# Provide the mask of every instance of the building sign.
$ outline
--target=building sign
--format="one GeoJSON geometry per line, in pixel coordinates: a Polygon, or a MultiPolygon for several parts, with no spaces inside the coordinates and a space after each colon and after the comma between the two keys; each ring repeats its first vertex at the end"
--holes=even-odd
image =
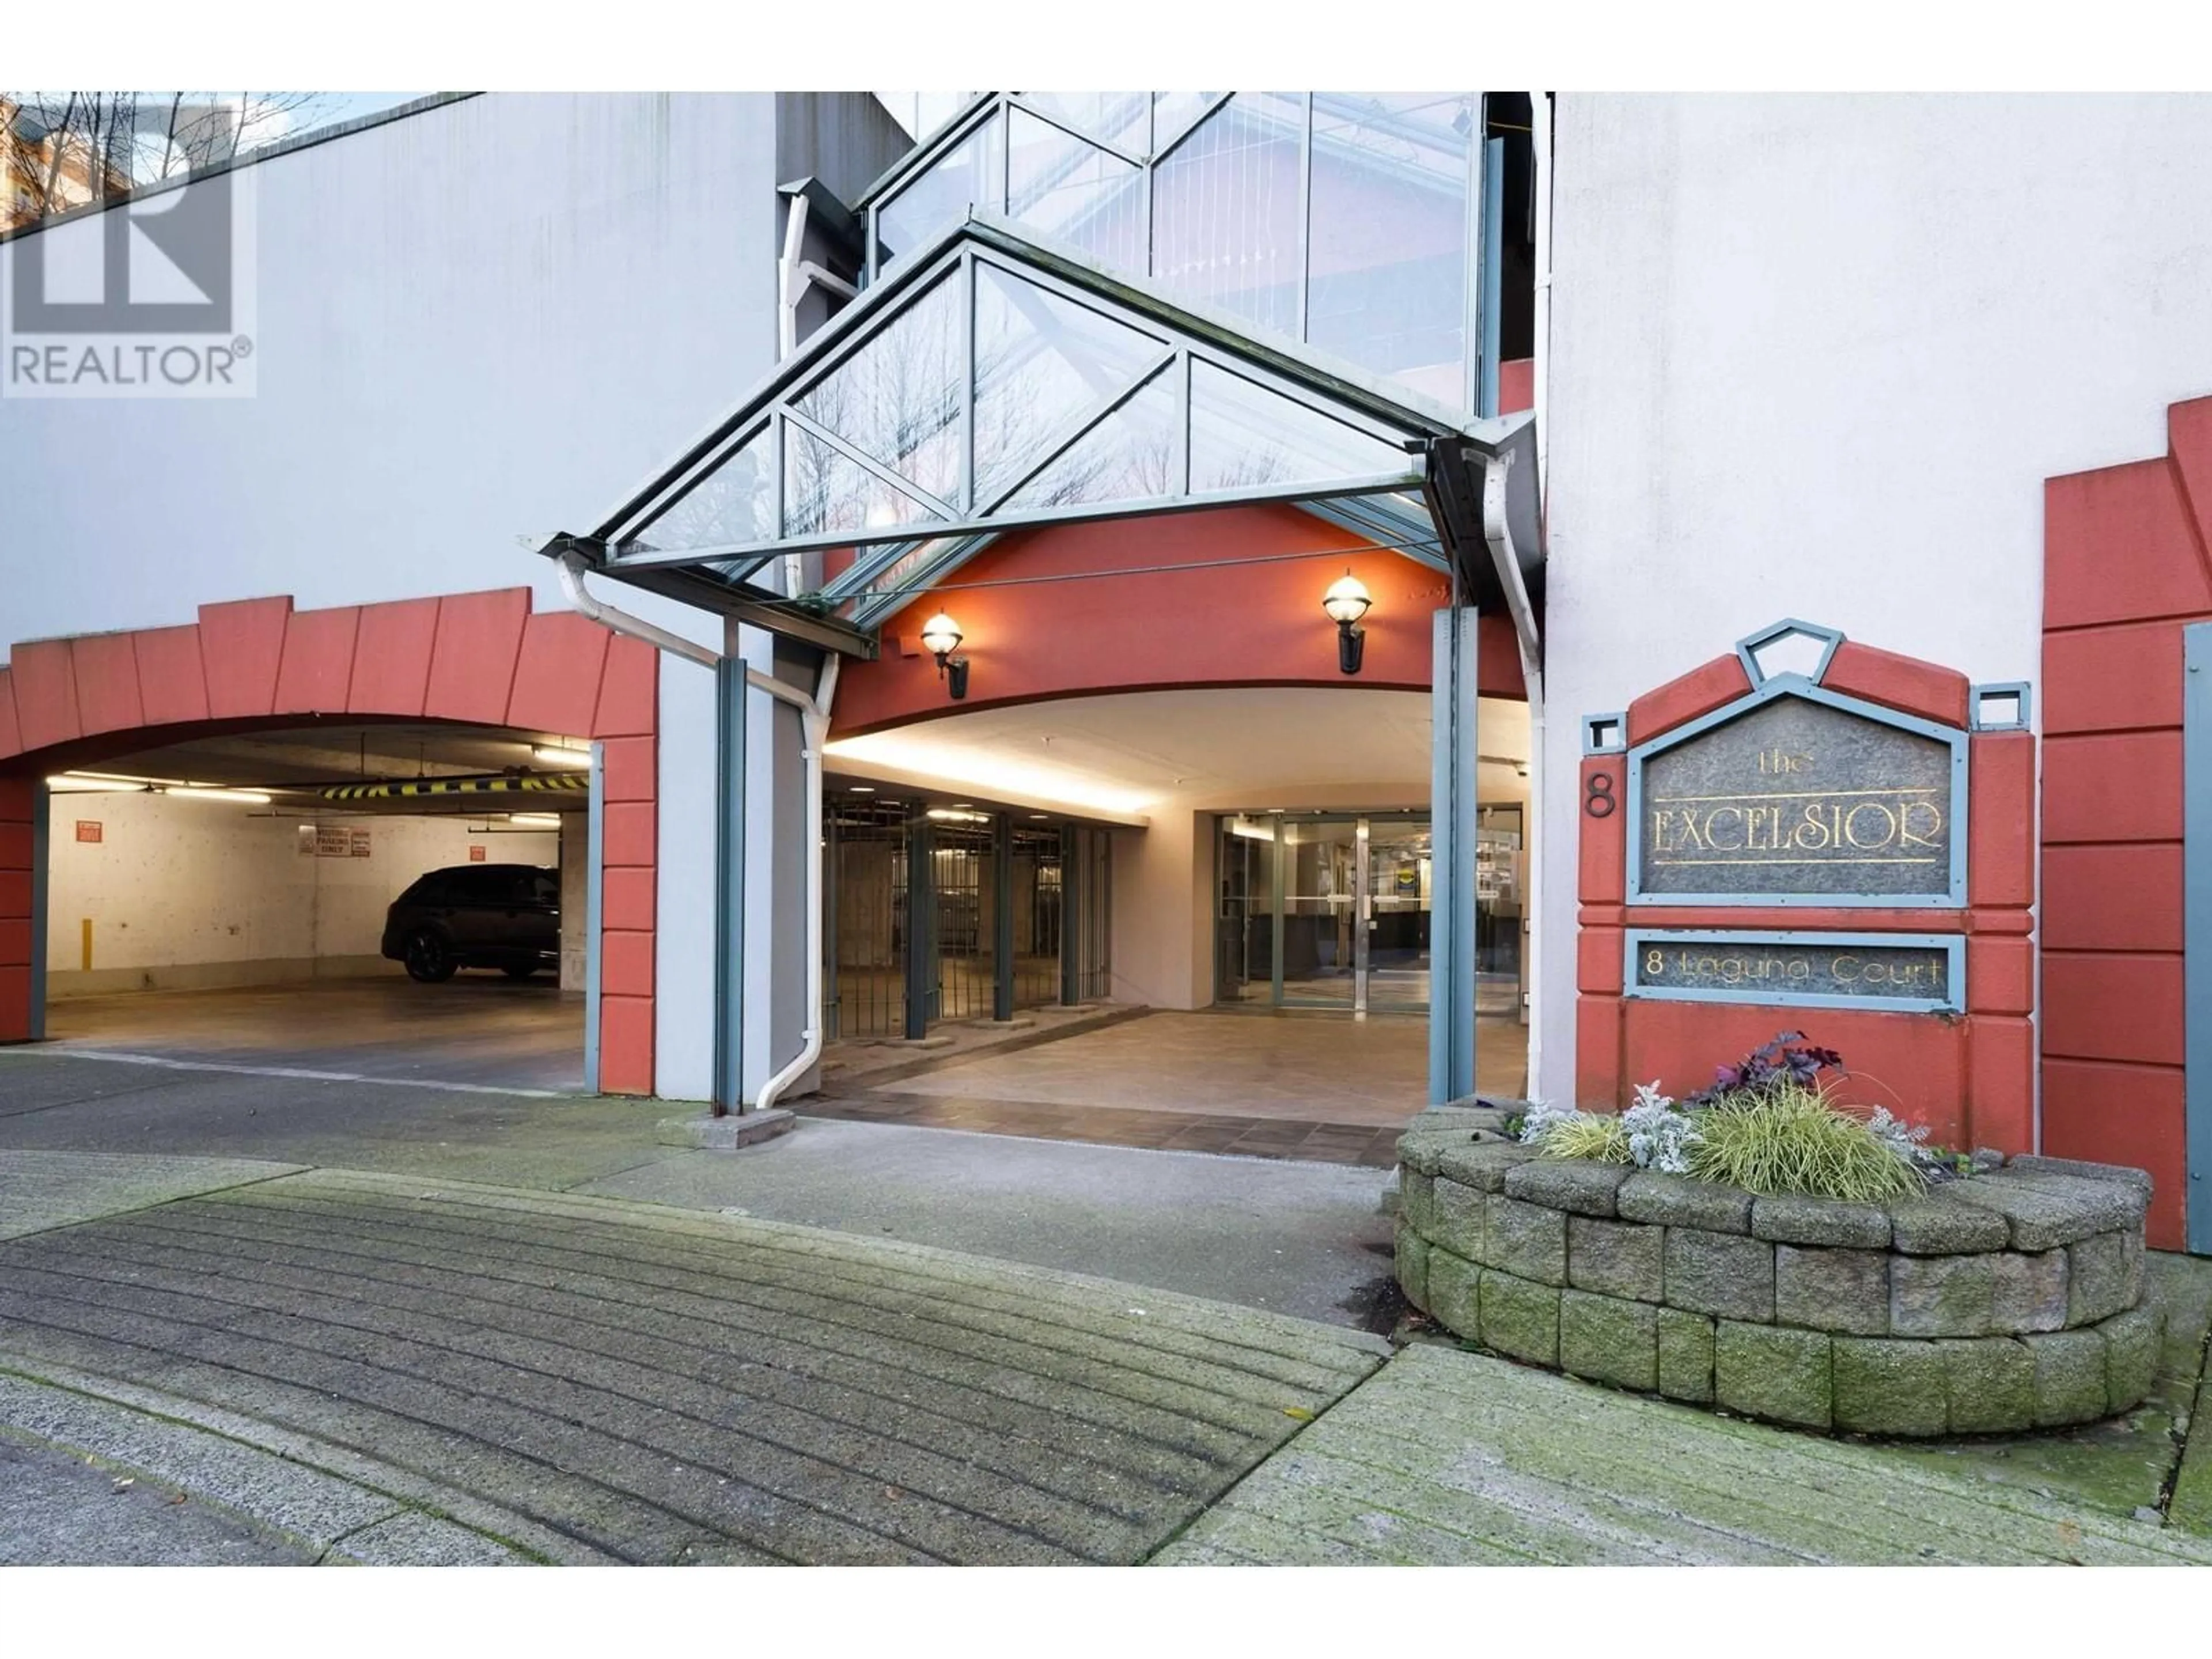
{"type": "Polygon", "coordinates": [[[98,844],[103,842],[104,827],[102,821],[77,820],[75,823],[75,838],[77,842],[98,844]]]}
{"type": "Polygon", "coordinates": [[[1964,1008],[1962,940],[1957,936],[1822,933],[1680,933],[1631,929],[1626,937],[1625,994],[1637,998],[1886,1009],[1899,1012],[1957,1011],[1964,1008]]]}
{"type": "Polygon", "coordinates": [[[1792,694],[1774,696],[1631,756],[1632,899],[1647,902],[1954,904],[1962,902],[1964,741],[1936,726],[1850,702],[1792,694]]]}

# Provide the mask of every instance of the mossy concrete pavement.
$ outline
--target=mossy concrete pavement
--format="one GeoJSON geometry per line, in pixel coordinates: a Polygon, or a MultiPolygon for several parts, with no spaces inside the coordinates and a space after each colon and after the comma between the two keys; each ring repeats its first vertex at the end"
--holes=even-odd
{"type": "Polygon", "coordinates": [[[1136,1563],[1384,1361],[1388,1345],[1364,1333],[1131,1285],[847,1234],[625,1201],[415,1176],[332,1170],[206,1170],[180,1158],[100,1184],[76,1154],[0,1153],[21,1184],[46,1162],[74,1183],[76,1210],[0,1245],[0,1422],[19,1440],[155,1479],[298,1547],[310,1559],[654,1563],[1136,1563]]]}
{"type": "Polygon", "coordinates": [[[1805,1435],[1578,1382],[1442,1340],[1418,1340],[1243,1483],[1155,1559],[1162,1564],[2102,1564],[2212,1565],[2212,1425],[2190,1435],[2212,1402],[2203,1374],[2212,1310],[2212,1262],[2167,1256],[2152,1258],[2152,1290],[2166,1309],[2168,1337],[2159,1388],[2141,1409],[2110,1423],[2060,1435],[1899,1443],[1805,1435]]]}

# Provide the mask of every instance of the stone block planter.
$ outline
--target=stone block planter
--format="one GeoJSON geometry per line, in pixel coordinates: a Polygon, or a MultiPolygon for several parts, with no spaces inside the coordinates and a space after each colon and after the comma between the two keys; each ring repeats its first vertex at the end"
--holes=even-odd
{"type": "Polygon", "coordinates": [[[2143,1304],[2147,1176],[2133,1169],[2028,1158],[1885,1206],[1770,1196],[1626,1168],[1546,1161],[1504,1136],[1499,1114],[1458,1109],[1421,1115],[1401,1138],[1397,1271],[1407,1298],[1455,1334],[1520,1360],[1620,1387],[1805,1428],[1899,1437],[2015,1432],[2087,1422],[2133,1408],[2151,1391],[2160,1339],[2160,1315],[2143,1304]]]}

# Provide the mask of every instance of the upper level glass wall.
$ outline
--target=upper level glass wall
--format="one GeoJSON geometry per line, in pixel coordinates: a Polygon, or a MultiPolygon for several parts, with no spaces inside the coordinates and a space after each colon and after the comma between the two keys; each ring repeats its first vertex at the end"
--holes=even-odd
{"type": "Polygon", "coordinates": [[[1484,104],[1481,93],[1109,92],[999,94],[966,112],[920,165],[870,204],[872,269],[879,273],[980,205],[1083,250],[1106,265],[1149,277],[1165,291],[1225,309],[1261,329],[1310,343],[1455,407],[1474,410],[1480,293],[1472,248],[1478,203],[1484,104]]]}

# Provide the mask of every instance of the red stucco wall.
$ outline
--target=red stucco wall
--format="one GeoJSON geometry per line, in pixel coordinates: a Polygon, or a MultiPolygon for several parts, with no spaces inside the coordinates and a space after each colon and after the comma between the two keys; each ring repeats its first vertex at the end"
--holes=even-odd
{"type": "Polygon", "coordinates": [[[2042,721],[2045,741],[2042,823],[2044,964],[2042,1038],[2045,1147],[2051,1153],[2141,1164],[2154,1179],[2148,1236],[2161,1249],[2182,1246],[2185,1182],[2182,627],[2212,614],[2212,398],[2172,405],[2165,457],[2052,478],[2046,483],[2042,721]]]}
{"type": "MultiPolygon", "coordinates": [[[[884,624],[882,659],[848,665],[839,686],[835,726],[842,737],[942,714],[1054,697],[1216,685],[1341,685],[1335,629],[1320,609],[1326,587],[1349,568],[1370,590],[1361,687],[1426,690],[1431,679],[1431,616],[1449,597],[1440,574],[1291,507],[1268,506],[1063,526],[1005,538],[961,568],[945,588],[921,594],[884,624]],[[971,667],[969,697],[954,706],[917,636],[921,623],[941,608],[958,622],[971,667]]],[[[1510,623],[1502,617],[1483,617],[1478,657],[1481,690],[1489,695],[1526,697],[1510,623]]]]}
{"type": "Polygon", "coordinates": [[[287,596],[201,606],[194,625],[16,644],[0,675],[0,1041],[21,1041],[30,1033],[30,825],[33,785],[40,775],[208,733],[295,726],[315,716],[442,720],[599,738],[606,744],[600,1043],[602,1085],[611,1093],[652,1094],[653,1086],[653,963],[658,664],[653,650],[567,611],[533,615],[529,590],[510,589],[316,611],[296,611],[287,596]]]}

